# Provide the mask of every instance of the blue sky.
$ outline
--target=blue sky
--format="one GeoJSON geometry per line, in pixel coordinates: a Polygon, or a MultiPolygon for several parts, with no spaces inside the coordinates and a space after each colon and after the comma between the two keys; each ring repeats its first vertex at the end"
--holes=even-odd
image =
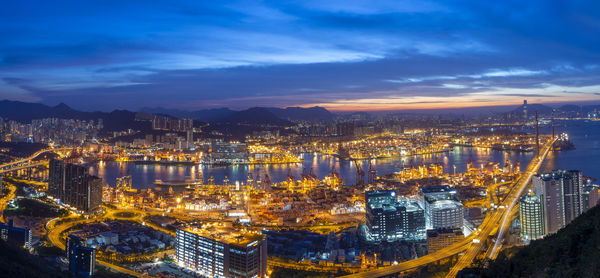
{"type": "Polygon", "coordinates": [[[0,98],[56,104],[62,102],[83,110],[137,109],[157,106],[190,110],[217,107],[245,108],[255,106],[322,106],[335,110],[393,110],[519,104],[526,98],[531,103],[600,102],[600,3],[596,1],[349,1],[136,1],[22,1],[5,3],[0,15],[0,98]]]}

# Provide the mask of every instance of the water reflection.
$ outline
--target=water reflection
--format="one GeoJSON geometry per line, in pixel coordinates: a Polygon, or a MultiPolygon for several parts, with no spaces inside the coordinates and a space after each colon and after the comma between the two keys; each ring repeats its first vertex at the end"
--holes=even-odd
{"type": "MultiPolygon", "coordinates": [[[[130,163],[105,162],[103,166],[97,165],[91,166],[91,172],[100,176],[107,183],[114,185],[116,178],[125,175],[131,175],[134,188],[145,188],[152,185],[156,179],[169,180],[183,180],[189,178],[196,178],[203,179],[205,183],[211,175],[215,177],[215,182],[220,184],[226,175],[232,183],[246,181],[249,172],[255,177],[259,176],[262,180],[267,173],[273,183],[285,180],[289,171],[294,177],[300,177],[304,171],[310,171],[318,177],[323,179],[334,168],[346,182],[346,184],[355,184],[356,174],[356,166],[354,162],[341,160],[333,156],[314,153],[306,153],[302,155],[304,163],[286,164],[261,165],[206,166],[202,165],[184,166],[162,165],[138,165],[130,163]],[[101,167],[102,171],[98,171],[101,167]]],[[[440,163],[444,165],[444,171],[451,174],[456,166],[456,172],[465,172],[468,162],[473,162],[474,166],[486,165],[490,162],[503,164],[506,159],[521,162],[522,168],[532,159],[532,153],[521,153],[498,151],[492,151],[488,149],[478,149],[462,147],[455,147],[451,152],[390,159],[379,159],[371,161],[372,167],[377,170],[378,175],[388,174],[399,170],[403,167],[431,163],[440,163]]],[[[357,164],[366,172],[369,164],[367,160],[357,164]]]]}

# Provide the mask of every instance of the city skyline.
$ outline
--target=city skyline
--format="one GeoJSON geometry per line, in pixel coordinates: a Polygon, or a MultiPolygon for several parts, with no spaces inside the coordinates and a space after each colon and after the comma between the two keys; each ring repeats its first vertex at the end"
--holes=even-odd
{"type": "Polygon", "coordinates": [[[536,103],[600,102],[598,7],[592,2],[549,3],[538,1],[487,4],[449,3],[438,1],[317,2],[242,2],[226,4],[198,3],[151,3],[131,2],[114,4],[57,2],[9,4],[0,14],[6,19],[0,25],[0,99],[39,102],[52,105],[62,102],[82,110],[139,109],[143,107],[160,107],[190,110],[225,107],[239,110],[256,106],[321,106],[333,111],[357,111],[435,109],[521,104],[523,99],[536,103]]]}

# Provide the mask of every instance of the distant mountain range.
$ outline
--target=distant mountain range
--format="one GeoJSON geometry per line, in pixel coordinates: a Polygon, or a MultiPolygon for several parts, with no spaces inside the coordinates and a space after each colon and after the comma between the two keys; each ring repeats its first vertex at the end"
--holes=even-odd
{"type": "MultiPolygon", "coordinates": [[[[29,122],[34,119],[51,118],[59,118],[89,120],[103,119],[105,131],[116,131],[128,129],[145,130],[152,128],[149,122],[155,115],[164,115],[176,118],[190,118],[198,121],[229,125],[233,124],[260,125],[288,126],[295,122],[332,122],[341,115],[334,114],[322,107],[312,107],[308,108],[296,107],[281,108],[267,107],[255,107],[240,111],[235,111],[228,108],[220,108],[192,111],[158,108],[143,108],[140,113],[126,110],[115,110],[111,112],[85,112],[75,110],[63,103],[53,106],[36,103],[30,103],[17,101],[1,100],[0,105],[0,117],[23,122],[29,122]]],[[[559,112],[576,113],[587,113],[600,110],[600,105],[565,105],[555,108],[559,112]]],[[[533,115],[537,109],[540,115],[549,115],[552,111],[552,107],[540,104],[527,104],[528,115],[533,115]]],[[[504,113],[522,115],[525,106],[505,107],[504,113]]],[[[352,115],[360,115],[356,113],[352,115]]],[[[363,112],[366,115],[371,115],[363,112]]]]}
{"type": "Polygon", "coordinates": [[[29,122],[35,119],[52,118],[76,119],[97,121],[102,119],[106,131],[116,131],[128,129],[146,130],[151,128],[149,121],[156,115],[164,115],[176,118],[190,118],[198,121],[229,124],[271,125],[282,126],[289,126],[293,121],[316,122],[331,122],[336,116],[324,108],[320,107],[302,108],[298,107],[280,108],[274,108],[256,107],[240,111],[236,111],[225,108],[221,108],[191,111],[157,108],[144,108],[141,113],[124,110],[115,110],[111,112],[85,112],[75,110],[63,103],[53,106],[37,103],[32,103],[16,101],[2,100],[0,104],[0,117],[21,122],[29,122]]]}
{"type": "Polygon", "coordinates": [[[221,120],[237,112],[232,110],[228,108],[220,108],[208,109],[192,111],[187,111],[183,110],[162,108],[157,107],[155,108],[142,108],[141,111],[146,112],[152,114],[159,114],[166,115],[178,118],[187,118],[205,122],[212,122],[221,120]]]}
{"type": "Polygon", "coordinates": [[[91,121],[92,120],[97,121],[102,118],[105,131],[118,131],[130,128],[140,130],[145,130],[151,128],[150,123],[146,122],[135,121],[136,112],[124,110],[115,110],[111,112],[84,112],[75,110],[63,103],[53,106],[43,105],[45,104],[22,102],[16,101],[2,100],[0,103],[0,117],[22,122],[29,122],[34,119],[51,118],[76,119],[91,121]]]}
{"type": "Polygon", "coordinates": [[[330,122],[334,120],[335,115],[323,107],[312,107],[308,108],[296,107],[281,108],[265,107],[256,107],[240,111],[235,111],[228,108],[219,108],[190,111],[160,108],[143,108],[141,111],[153,114],[160,114],[167,115],[179,118],[189,118],[200,121],[207,122],[230,122],[236,118],[241,121],[252,121],[257,122],[258,119],[249,119],[244,117],[257,116],[262,120],[258,122],[267,123],[278,122],[278,120],[283,120],[299,122],[330,122]]]}
{"type": "Polygon", "coordinates": [[[282,119],[278,117],[267,108],[256,107],[234,113],[218,121],[219,123],[236,124],[265,125],[283,126],[287,126],[292,125],[292,122],[282,119]]]}

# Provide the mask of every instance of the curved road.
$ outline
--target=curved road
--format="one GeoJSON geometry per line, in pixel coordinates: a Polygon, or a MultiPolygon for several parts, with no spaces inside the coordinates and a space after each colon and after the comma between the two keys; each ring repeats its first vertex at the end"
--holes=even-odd
{"type": "MultiPolygon", "coordinates": [[[[159,230],[172,236],[176,236],[174,232],[144,220],[147,216],[156,215],[162,215],[169,216],[176,215],[176,218],[180,219],[184,218],[184,215],[173,213],[171,214],[159,212],[154,212],[132,209],[112,209],[105,206],[106,212],[103,216],[87,219],[74,220],[56,225],[54,224],[60,219],[56,218],[48,222],[46,226],[48,230],[48,238],[52,244],[64,250],[65,248],[65,244],[61,235],[65,231],[78,224],[83,224],[96,222],[106,220],[119,220],[132,221],[152,227],[154,229],[159,230]],[[119,213],[133,213],[131,217],[120,216],[119,213]]],[[[136,277],[149,277],[148,275],[142,274],[123,267],[100,260],[96,261],[102,265],[123,273],[136,277]]],[[[158,255],[163,254],[170,254],[171,251],[158,252],[158,255]]]]}
{"type": "Polygon", "coordinates": [[[0,199],[0,221],[3,222],[5,221],[4,218],[3,214],[8,202],[16,197],[16,186],[13,185],[9,183],[7,183],[8,189],[9,189],[9,193],[1,198],[0,199]]]}
{"type": "MultiPolygon", "coordinates": [[[[75,220],[55,225],[58,218],[52,220],[47,223],[48,234],[48,238],[52,244],[64,250],[65,248],[65,244],[61,235],[63,232],[76,225],[96,222],[109,219],[114,220],[121,220],[134,221],[139,223],[143,223],[144,216],[145,217],[152,214],[144,211],[132,210],[115,210],[107,209],[107,213],[104,216],[88,219],[75,220]],[[115,214],[127,212],[133,213],[135,214],[131,217],[123,217],[115,214]]],[[[149,277],[148,275],[142,274],[120,266],[101,260],[96,260],[99,264],[113,269],[119,272],[127,274],[136,277],[149,277]]],[[[160,230],[171,235],[175,235],[173,232],[151,223],[145,223],[155,229],[160,230]]]]}

